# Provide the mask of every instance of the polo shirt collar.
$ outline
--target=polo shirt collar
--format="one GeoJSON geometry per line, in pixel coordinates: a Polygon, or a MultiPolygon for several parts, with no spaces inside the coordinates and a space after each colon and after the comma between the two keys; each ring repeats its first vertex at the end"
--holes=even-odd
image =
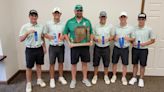
{"type": "Polygon", "coordinates": [[[126,26],[122,27],[119,23],[119,27],[122,28],[128,28],[129,26],[127,23],[126,26]]]}
{"type": "Polygon", "coordinates": [[[35,24],[35,25],[30,22],[28,23],[32,26],[38,26],[38,23],[35,24]]]}
{"type": "Polygon", "coordinates": [[[83,21],[84,17],[83,16],[80,22],[77,21],[76,17],[75,15],[74,19],[76,22],[77,23],[81,23],[83,21]]]}

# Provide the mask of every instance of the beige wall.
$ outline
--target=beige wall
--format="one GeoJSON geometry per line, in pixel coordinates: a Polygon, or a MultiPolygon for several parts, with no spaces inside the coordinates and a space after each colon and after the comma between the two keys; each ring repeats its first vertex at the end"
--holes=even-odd
{"type": "MultiPolygon", "coordinates": [[[[129,24],[135,25],[136,23],[136,18],[138,13],[140,12],[141,0],[97,0],[14,0],[12,8],[14,12],[13,11],[14,19],[14,28],[16,40],[18,57],[19,68],[21,69],[25,69],[24,47],[24,45],[19,42],[18,41],[18,35],[20,28],[23,24],[28,22],[28,13],[30,9],[36,9],[39,13],[39,23],[45,24],[46,21],[51,19],[51,13],[54,7],[59,6],[57,7],[61,7],[62,11],[63,11],[62,20],[65,21],[74,16],[74,12],[73,12],[75,4],[82,4],[84,7],[84,16],[85,16],[92,21],[93,27],[97,22],[98,24],[98,15],[101,10],[106,10],[108,14],[108,21],[113,23],[114,25],[117,24],[118,24],[118,17],[121,11],[127,11],[129,15],[129,24]]],[[[66,48],[65,68],[65,70],[70,70],[70,61],[69,50],[70,49],[66,48]]],[[[45,64],[43,67],[44,70],[48,70],[49,66],[49,61],[46,54],[45,63],[45,64]]],[[[92,63],[92,61],[89,65],[91,71],[92,69],[93,71],[92,63]]],[[[78,66],[78,69],[81,69],[81,66],[78,66]]],[[[102,69],[102,64],[101,66],[101,71],[102,69]]],[[[122,67],[118,68],[121,69],[121,68],[122,67]]],[[[129,68],[131,67],[130,65],[129,68]]]]}
{"type": "MultiPolygon", "coordinates": [[[[84,7],[84,16],[91,20],[93,26],[93,28],[96,23],[98,23],[98,13],[102,10],[106,10],[108,14],[108,22],[110,22],[115,25],[118,24],[118,17],[120,12],[123,11],[127,11],[129,16],[128,21],[128,23],[132,25],[136,25],[138,23],[137,22],[136,18],[138,13],[140,12],[141,0],[1,0],[0,3],[0,12],[1,10],[0,18],[1,22],[0,23],[0,39],[2,42],[3,53],[9,57],[5,60],[5,63],[0,64],[4,66],[6,73],[7,79],[12,75],[19,69],[26,69],[25,65],[24,50],[25,48],[23,44],[18,41],[18,36],[20,29],[22,25],[28,22],[28,13],[30,9],[36,9],[39,13],[39,23],[44,24],[45,24],[46,21],[51,19],[51,12],[55,6],[61,7],[62,11],[63,11],[62,20],[65,21],[74,16],[73,9],[74,11],[74,6],[77,4],[82,4],[84,7]]],[[[145,10],[148,15],[148,25],[150,25],[155,31],[153,32],[157,34],[157,43],[149,47],[150,51],[148,62],[148,66],[146,71],[146,75],[164,75],[163,70],[164,72],[164,63],[162,62],[164,58],[163,59],[164,51],[163,29],[162,23],[163,25],[163,17],[164,5],[164,1],[162,0],[146,0],[145,6],[145,10]]],[[[67,46],[66,49],[64,68],[66,70],[70,70],[70,62],[69,49],[67,46]]],[[[49,66],[48,54],[46,54],[45,60],[45,64],[43,67],[44,70],[48,70],[49,66]]],[[[93,70],[92,61],[89,65],[89,70],[93,70]]],[[[131,64],[128,67],[128,71],[132,71],[132,67],[131,64]]],[[[80,70],[81,69],[80,62],[78,65],[78,70],[80,70]]],[[[119,64],[119,70],[121,70],[121,64],[119,64]]],[[[103,71],[103,67],[101,62],[101,66],[100,67],[103,71]]],[[[130,62],[128,63],[131,63],[131,58],[130,57],[130,62]]],[[[91,55],[92,57],[92,52],[91,55]]],[[[110,69],[111,71],[111,66],[110,69]]]]}
{"type": "Polygon", "coordinates": [[[7,80],[14,74],[18,71],[17,53],[16,47],[15,30],[13,30],[13,20],[12,22],[13,17],[11,8],[11,4],[10,0],[0,0],[0,12],[1,10],[0,19],[0,39],[2,43],[0,44],[2,44],[3,54],[6,55],[7,55],[7,59],[3,62],[5,63],[0,63],[1,67],[0,68],[4,68],[2,70],[6,71],[4,72],[0,72],[2,73],[4,73],[0,75],[6,77],[2,79],[5,79],[1,81],[5,81],[7,80]]]}

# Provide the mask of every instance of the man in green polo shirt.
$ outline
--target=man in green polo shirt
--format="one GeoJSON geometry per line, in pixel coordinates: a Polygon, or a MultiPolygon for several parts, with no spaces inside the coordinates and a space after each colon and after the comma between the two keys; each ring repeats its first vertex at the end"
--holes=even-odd
{"type": "Polygon", "coordinates": [[[26,59],[26,68],[27,66],[26,73],[26,77],[27,81],[26,88],[26,92],[32,92],[32,86],[31,82],[32,74],[32,69],[34,66],[36,62],[37,81],[37,84],[41,86],[41,87],[45,87],[46,86],[45,82],[41,79],[41,65],[45,64],[44,63],[44,53],[46,52],[46,48],[43,36],[43,27],[42,25],[37,23],[38,15],[37,11],[36,10],[32,10],[29,12],[29,16],[30,22],[22,26],[22,27],[19,34],[19,38],[20,42],[24,42],[26,47],[25,53],[26,59]]]}
{"type": "Polygon", "coordinates": [[[83,17],[83,9],[82,5],[76,5],[75,8],[74,13],[75,11],[75,17],[72,18],[67,21],[64,31],[65,38],[69,43],[69,45],[71,49],[71,56],[72,72],[72,80],[70,86],[70,88],[75,88],[76,84],[76,78],[77,64],[79,60],[79,56],[81,58],[82,66],[83,77],[83,81],[82,81],[85,85],[89,87],[90,85],[91,87],[91,84],[88,79],[87,76],[88,67],[87,69],[87,63],[90,62],[90,57],[89,46],[93,45],[92,44],[93,35],[92,28],[91,24],[89,20],[83,17]],[[85,26],[89,32],[90,36],[90,41],[88,42],[87,40],[89,39],[84,39],[79,42],[82,43],[86,43],[86,45],[84,46],[79,46],[75,47],[70,43],[70,39],[73,40],[75,39],[75,29],[78,27],[83,27],[81,26],[85,26]]]}

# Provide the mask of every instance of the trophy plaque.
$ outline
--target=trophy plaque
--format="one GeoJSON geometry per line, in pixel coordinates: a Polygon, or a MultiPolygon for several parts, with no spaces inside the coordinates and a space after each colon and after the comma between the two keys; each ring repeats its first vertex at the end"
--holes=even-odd
{"type": "Polygon", "coordinates": [[[88,28],[85,26],[77,26],[74,31],[75,38],[74,36],[74,38],[70,38],[70,41],[73,46],[87,46],[88,44],[89,41],[90,43],[90,35],[89,28],[88,28]],[[80,43],[84,40],[86,40],[86,43],[80,43]]]}

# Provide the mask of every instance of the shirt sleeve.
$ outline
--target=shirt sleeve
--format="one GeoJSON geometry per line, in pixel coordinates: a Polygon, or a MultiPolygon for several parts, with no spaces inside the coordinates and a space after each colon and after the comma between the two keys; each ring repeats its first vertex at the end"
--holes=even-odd
{"type": "Polygon", "coordinates": [[[131,38],[135,38],[135,32],[134,27],[131,27],[131,31],[130,36],[131,38]]]}
{"type": "Polygon", "coordinates": [[[43,34],[45,34],[49,33],[48,25],[46,23],[45,26],[43,28],[43,34]]]}
{"type": "Polygon", "coordinates": [[[25,35],[26,31],[25,26],[22,26],[19,33],[19,36],[21,36],[25,35]]]}
{"type": "Polygon", "coordinates": [[[65,25],[63,33],[64,35],[69,33],[70,32],[69,28],[68,24],[69,26],[69,21],[67,21],[66,25],[65,25]]]}
{"type": "Polygon", "coordinates": [[[93,30],[92,25],[90,21],[87,22],[89,22],[90,34],[93,34],[93,30]]]}
{"type": "Polygon", "coordinates": [[[113,25],[110,31],[110,36],[114,36],[115,34],[114,30],[114,26],[113,25]]]}
{"type": "Polygon", "coordinates": [[[152,30],[153,29],[150,29],[149,36],[150,39],[155,39],[156,37],[152,30]]]}

